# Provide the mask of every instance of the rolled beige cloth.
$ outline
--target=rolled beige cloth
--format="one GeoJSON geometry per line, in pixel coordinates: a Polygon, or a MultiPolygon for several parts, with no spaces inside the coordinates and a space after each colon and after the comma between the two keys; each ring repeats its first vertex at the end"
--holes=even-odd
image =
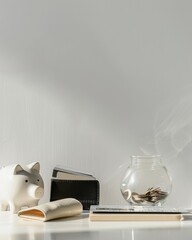
{"type": "Polygon", "coordinates": [[[46,203],[33,207],[25,209],[23,209],[18,212],[18,216],[25,219],[32,220],[47,221],[59,218],[70,217],[74,216],[79,215],[83,212],[83,207],[81,203],[77,200],[73,198],[66,198],[64,199],[63,199],[46,203]]]}

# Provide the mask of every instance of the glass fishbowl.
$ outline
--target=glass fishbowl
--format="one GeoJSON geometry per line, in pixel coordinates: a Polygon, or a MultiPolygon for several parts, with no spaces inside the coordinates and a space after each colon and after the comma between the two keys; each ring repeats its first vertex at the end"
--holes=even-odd
{"type": "Polygon", "coordinates": [[[170,177],[166,168],[163,164],[160,156],[154,155],[156,156],[131,156],[131,163],[126,172],[121,182],[120,189],[123,197],[130,205],[151,206],[161,206],[165,201],[171,192],[172,186],[172,182],[170,177]]]}

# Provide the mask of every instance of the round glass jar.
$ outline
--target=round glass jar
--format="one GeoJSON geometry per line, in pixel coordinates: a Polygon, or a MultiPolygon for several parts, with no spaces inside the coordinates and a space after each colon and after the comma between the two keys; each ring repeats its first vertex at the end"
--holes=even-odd
{"type": "Polygon", "coordinates": [[[155,205],[160,206],[163,204],[170,193],[172,188],[172,184],[171,179],[169,175],[165,166],[163,166],[160,156],[131,156],[131,163],[126,172],[121,183],[121,192],[124,198],[129,204],[134,205],[143,205],[150,206],[155,205]]]}

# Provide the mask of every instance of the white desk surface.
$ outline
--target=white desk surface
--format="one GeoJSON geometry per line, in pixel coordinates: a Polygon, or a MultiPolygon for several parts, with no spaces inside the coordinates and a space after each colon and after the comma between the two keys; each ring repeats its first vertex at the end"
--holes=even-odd
{"type": "Polygon", "coordinates": [[[163,240],[170,239],[179,240],[192,239],[192,221],[172,222],[91,222],[88,217],[88,213],[83,213],[81,216],[77,217],[61,219],[47,222],[41,222],[24,220],[20,218],[15,214],[11,214],[10,212],[0,212],[0,240],[64,240],[82,240],[99,240],[101,239],[106,240],[111,239],[116,240],[146,240],[153,239],[158,240],[162,239],[163,240]]]}

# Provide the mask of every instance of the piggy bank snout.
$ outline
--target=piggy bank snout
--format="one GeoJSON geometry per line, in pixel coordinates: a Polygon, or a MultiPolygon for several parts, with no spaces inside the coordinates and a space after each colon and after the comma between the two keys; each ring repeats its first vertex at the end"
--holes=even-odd
{"type": "Polygon", "coordinates": [[[42,198],[44,194],[44,189],[41,187],[37,187],[37,189],[35,191],[35,197],[38,199],[42,198]]]}
{"type": "Polygon", "coordinates": [[[29,192],[30,196],[36,199],[41,199],[43,197],[44,193],[44,189],[41,187],[35,185],[31,185],[29,188],[29,192]]]}

